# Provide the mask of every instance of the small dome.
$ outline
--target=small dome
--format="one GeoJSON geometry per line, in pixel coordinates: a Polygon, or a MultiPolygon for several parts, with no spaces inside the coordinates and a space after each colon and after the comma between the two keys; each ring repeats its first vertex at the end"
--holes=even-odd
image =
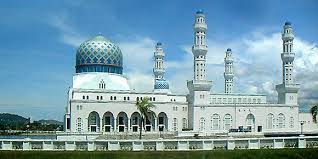
{"type": "Polygon", "coordinates": [[[161,42],[156,42],[158,43],[155,45],[160,46],[163,44],[161,42]]]}
{"type": "Polygon", "coordinates": [[[166,80],[162,79],[157,79],[159,80],[155,80],[154,89],[169,89],[169,84],[166,80]]]}
{"type": "Polygon", "coordinates": [[[199,10],[195,13],[198,14],[203,14],[203,10],[199,10]]]}
{"type": "Polygon", "coordinates": [[[76,57],[76,73],[87,72],[106,72],[113,73],[122,74],[123,64],[123,58],[122,53],[119,47],[101,35],[97,35],[97,36],[89,40],[82,43],[77,50],[76,57]]]}
{"type": "Polygon", "coordinates": [[[287,25],[291,25],[291,22],[287,21],[285,23],[285,27],[287,25]]]}
{"type": "Polygon", "coordinates": [[[231,51],[231,48],[228,48],[227,51],[231,51]]]}

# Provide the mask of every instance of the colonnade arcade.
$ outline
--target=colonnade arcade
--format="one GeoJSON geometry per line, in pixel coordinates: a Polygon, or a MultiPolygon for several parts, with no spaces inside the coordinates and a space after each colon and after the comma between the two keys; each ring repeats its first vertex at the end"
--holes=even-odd
{"type": "MultiPolygon", "coordinates": [[[[102,116],[95,111],[93,111],[89,113],[87,120],[88,131],[91,132],[139,132],[140,128],[141,116],[139,112],[135,112],[133,113],[129,116],[124,112],[120,112],[116,115],[115,116],[112,112],[106,111],[102,116]]],[[[156,131],[168,131],[168,118],[166,114],[167,113],[162,112],[158,114],[153,113],[155,112],[150,112],[149,118],[145,119],[144,120],[144,126],[142,130],[147,132],[156,131]]],[[[77,131],[81,131],[83,130],[78,128],[78,127],[82,127],[82,121],[81,119],[76,122],[77,127],[77,131]]]]}

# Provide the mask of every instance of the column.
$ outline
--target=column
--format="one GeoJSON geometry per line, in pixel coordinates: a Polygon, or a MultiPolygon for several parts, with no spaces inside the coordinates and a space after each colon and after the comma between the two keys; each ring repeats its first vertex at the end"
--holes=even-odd
{"type": "Polygon", "coordinates": [[[99,130],[100,132],[104,132],[103,122],[103,118],[100,118],[99,130]]]}
{"type": "Polygon", "coordinates": [[[127,131],[128,132],[130,132],[131,131],[131,127],[130,122],[131,124],[131,119],[128,117],[127,131]]]}
{"type": "Polygon", "coordinates": [[[155,125],[154,123],[155,127],[155,131],[156,133],[158,129],[157,118],[157,117],[155,117],[155,125]]]}

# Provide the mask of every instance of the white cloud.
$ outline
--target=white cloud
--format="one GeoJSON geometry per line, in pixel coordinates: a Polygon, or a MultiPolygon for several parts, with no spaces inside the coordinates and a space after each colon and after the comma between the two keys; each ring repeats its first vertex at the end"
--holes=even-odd
{"type": "MultiPolygon", "coordinates": [[[[273,102],[277,99],[277,94],[275,90],[275,85],[281,83],[281,63],[280,54],[282,50],[281,33],[252,32],[227,42],[208,39],[209,50],[207,56],[207,78],[213,80],[213,85],[212,92],[216,93],[224,91],[224,82],[223,75],[224,67],[223,61],[226,48],[232,48],[233,54],[235,61],[234,65],[235,73],[235,92],[246,93],[258,93],[267,94],[270,101],[273,102]]],[[[148,37],[138,37],[133,41],[119,40],[119,45],[122,51],[124,58],[125,75],[130,79],[130,83],[133,88],[140,91],[151,91],[153,88],[153,75],[152,71],[153,63],[153,54],[156,41],[148,37]]],[[[318,77],[318,48],[316,44],[304,40],[296,37],[294,41],[294,50],[296,57],[294,64],[295,72],[295,81],[301,84],[301,89],[299,93],[300,97],[300,102],[306,104],[311,104],[318,101],[314,98],[318,96],[314,90],[318,90],[318,85],[307,81],[310,79],[315,81],[318,77]]],[[[172,92],[177,93],[187,93],[186,80],[191,80],[193,75],[193,59],[191,49],[191,44],[185,44],[179,48],[185,54],[181,54],[177,61],[175,60],[166,61],[166,79],[169,81],[172,92]]],[[[73,28],[66,24],[65,17],[54,17],[50,24],[61,31],[61,41],[72,46],[77,46],[86,39],[73,28]]],[[[169,57],[169,52],[165,54],[169,57]]]]}
{"type": "Polygon", "coordinates": [[[67,16],[65,15],[60,15],[58,16],[54,16],[49,19],[48,23],[53,27],[59,30],[60,41],[64,43],[77,48],[83,41],[87,40],[87,37],[84,36],[80,34],[79,33],[76,29],[71,26],[72,25],[67,24],[67,16]]]}
{"type": "MultiPolygon", "coordinates": [[[[281,33],[264,34],[263,32],[253,32],[251,33],[233,40],[226,43],[213,40],[208,40],[209,51],[207,57],[207,66],[208,78],[213,80],[213,86],[212,91],[216,93],[219,92],[223,92],[224,88],[223,70],[224,72],[223,60],[226,48],[231,47],[235,61],[234,67],[236,76],[235,79],[235,92],[252,93],[256,93],[267,94],[269,102],[275,102],[277,99],[277,94],[275,89],[275,85],[281,83],[281,69],[281,61],[280,56],[282,49],[281,33]]],[[[297,55],[294,64],[295,83],[296,82],[301,84],[301,89],[299,93],[300,97],[300,104],[313,104],[318,102],[318,93],[313,91],[318,89],[318,84],[313,83],[318,79],[318,49],[317,45],[296,37],[294,41],[294,51],[297,55]],[[313,82],[308,82],[310,80],[313,82]]],[[[183,56],[181,61],[167,61],[168,80],[170,81],[172,90],[178,93],[187,93],[186,80],[192,79],[193,61],[191,50],[191,45],[183,45],[182,50],[188,53],[183,56]]]]}

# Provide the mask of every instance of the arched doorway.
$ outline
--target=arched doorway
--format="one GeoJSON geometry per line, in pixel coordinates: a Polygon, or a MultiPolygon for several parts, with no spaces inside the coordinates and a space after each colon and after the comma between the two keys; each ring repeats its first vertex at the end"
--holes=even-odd
{"type": "Polygon", "coordinates": [[[90,113],[88,117],[88,131],[91,132],[99,132],[100,130],[100,118],[98,113],[94,111],[90,113]]]}
{"type": "Polygon", "coordinates": [[[149,132],[150,131],[154,131],[155,127],[155,115],[152,111],[147,113],[147,117],[145,117],[144,121],[145,127],[145,131],[149,132]]]}
{"type": "Polygon", "coordinates": [[[112,113],[110,112],[106,112],[105,114],[104,112],[103,119],[103,125],[102,123],[104,131],[105,132],[112,132],[114,128],[114,117],[112,113]]]}
{"type": "Polygon", "coordinates": [[[130,128],[131,128],[133,132],[138,132],[139,130],[140,120],[141,116],[140,115],[138,112],[134,112],[131,116],[130,121],[130,128]]]}
{"type": "Polygon", "coordinates": [[[158,124],[158,130],[161,131],[167,131],[168,129],[168,119],[166,113],[162,112],[158,114],[158,122],[157,120],[158,124]]]}
{"type": "Polygon", "coordinates": [[[117,126],[118,132],[126,132],[128,129],[128,117],[126,113],[124,112],[120,112],[117,116],[117,126]]]}
{"type": "Polygon", "coordinates": [[[254,132],[255,130],[255,118],[253,114],[248,114],[246,118],[246,125],[249,130],[251,130],[251,132],[254,132]]]}

